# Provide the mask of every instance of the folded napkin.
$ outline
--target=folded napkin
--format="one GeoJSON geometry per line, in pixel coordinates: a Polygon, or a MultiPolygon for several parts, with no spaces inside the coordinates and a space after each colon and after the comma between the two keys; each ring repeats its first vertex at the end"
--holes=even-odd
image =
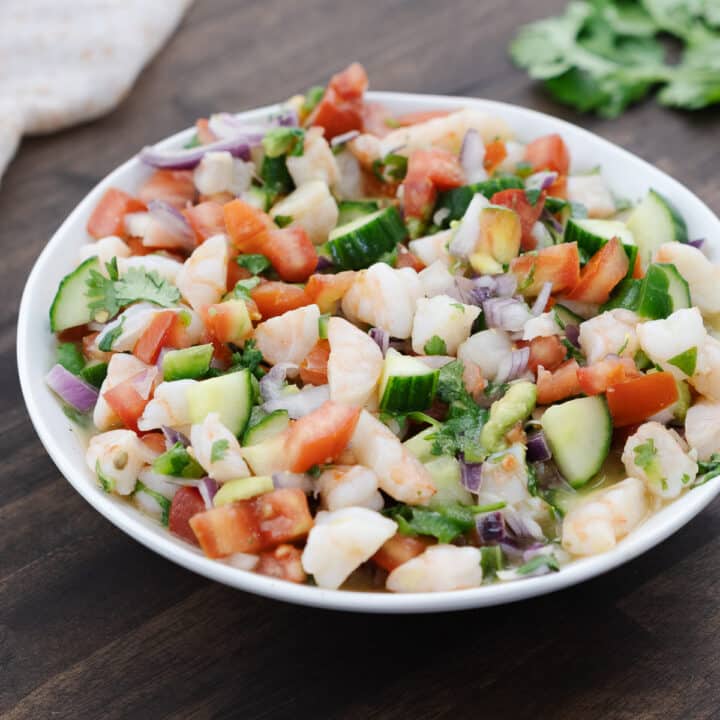
{"type": "Polygon", "coordinates": [[[103,115],[117,105],[129,90],[143,67],[163,45],[176,27],[192,0],[1,0],[0,5],[0,163],[0,176],[13,155],[23,134],[44,134],[103,115]]]}

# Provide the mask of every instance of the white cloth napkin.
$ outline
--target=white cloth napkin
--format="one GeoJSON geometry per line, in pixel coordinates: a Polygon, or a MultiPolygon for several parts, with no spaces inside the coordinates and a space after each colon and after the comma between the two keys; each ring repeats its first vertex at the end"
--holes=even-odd
{"type": "Polygon", "coordinates": [[[141,70],[172,34],[192,0],[0,0],[0,177],[14,153],[23,134],[44,134],[100,116],[115,107],[127,93],[141,70]]]}

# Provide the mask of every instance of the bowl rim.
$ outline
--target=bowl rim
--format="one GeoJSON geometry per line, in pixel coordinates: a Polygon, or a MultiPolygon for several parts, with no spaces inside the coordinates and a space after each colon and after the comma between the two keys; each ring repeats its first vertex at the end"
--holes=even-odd
{"type": "MultiPolygon", "coordinates": [[[[720,491],[720,476],[687,494],[667,506],[675,509],[662,524],[643,532],[632,533],[607,553],[574,561],[559,572],[515,582],[509,582],[456,591],[398,594],[326,589],[290,583],[233,567],[225,563],[207,558],[189,544],[177,542],[163,527],[143,523],[139,511],[121,512],[112,497],[95,492],[64,451],[60,440],[51,430],[43,412],[43,403],[36,386],[43,378],[33,377],[27,360],[34,328],[33,296],[43,277],[43,268],[51,263],[73,223],[93,205],[101,192],[137,166],[139,159],[134,155],[103,178],[89,191],[64,220],[38,256],[27,279],[20,303],[17,331],[17,364],[22,394],[33,425],[45,449],[65,478],[86,501],[119,529],[165,558],[200,575],[232,587],[273,599],[320,608],[369,613],[410,613],[451,611],[509,603],[563,589],[600,575],[633,559],[661,542],[688,522],[711,502],[720,491]]],[[[590,140],[600,149],[611,148],[623,158],[691,196],[694,203],[712,217],[720,228],[720,221],[699,197],[658,168],[598,135],[559,118],[514,104],[478,98],[445,95],[374,91],[367,93],[367,99],[394,104],[425,105],[430,109],[442,107],[475,107],[502,115],[518,113],[531,122],[535,120],[549,121],[561,133],[565,128],[590,140]]],[[[191,136],[194,128],[187,128],[159,142],[158,147],[176,147],[191,136]]],[[[250,118],[278,111],[279,103],[238,113],[250,118]]]]}

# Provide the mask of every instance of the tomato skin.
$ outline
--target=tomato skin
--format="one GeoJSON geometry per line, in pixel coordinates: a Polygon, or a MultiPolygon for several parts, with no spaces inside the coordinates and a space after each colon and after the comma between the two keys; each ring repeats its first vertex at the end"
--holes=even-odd
{"type": "Polygon", "coordinates": [[[641,375],[631,358],[607,357],[591,365],[579,368],[578,373],[578,380],[583,392],[587,395],[596,395],[605,392],[609,387],[641,375]]]}
{"type": "Polygon", "coordinates": [[[282,280],[289,282],[304,282],[315,270],[318,263],[318,253],[303,227],[289,227],[270,231],[263,247],[263,252],[266,256],[282,280]]]}
{"type": "Polygon", "coordinates": [[[615,286],[626,276],[629,266],[629,260],[619,239],[615,237],[606,243],[589,261],[581,271],[580,280],[567,296],[570,299],[582,302],[600,304],[606,302],[615,286]]]}
{"type": "Polygon", "coordinates": [[[538,369],[537,386],[537,402],[541,405],[547,405],[581,394],[582,390],[578,380],[577,373],[579,366],[576,360],[572,359],[562,364],[552,373],[542,369],[538,369]]]}
{"type": "Polygon", "coordinates": [[[674,404],[678,398],[678,392],[677,385],[671,373],[665,372],[657,372],[641,376],[612,386],[607,389],[606,396],[609,409],[613,419],[614,426],[619,427],[640,423],[655,414],[674,404]]]}
{"type": "Polygon", "coordinates": [[[492,204],[508,207],[517,213],[520,217],[522,232],[521,249],[526,251],[535,249],[537,242],[532,233],[534,225],[538,221],[543,209],[546,195],[545,190],[541,192],[535,205],[531,204],[527,197],[525,190],[519,189],[507,189],[494,194],[491,199],[492,204]]]}
{"type": "Polygon", "coordinates": [[[368,84],[367,74],[362,66],[357,63],[352,63],[349,67],[332,77],[321,100],[306,121],[306,126],[321,126],[325,132],[325,137],[329,140],[336,136],[352,130],[363,130],[363,96],[368,84]]]}
{"type": "Polygon", "coordinates": [[[310,276],[305,288],[305,293],[308,299],[308,304],[317,304],[322,313],[335,312],[338,302],[350,288],[356,276],[356,272],[351,270],[333,274],[314,274],[310,276]]]}
{"type": "Polygon", "coordinates": [[[290,310],[312,304],[304,289],[297,286],[278,281],[268,281],[257,286],[251,290],[251,297],[263,319],[278,316],[290,310]]]}
{"type": "Polygon", "coordinates": [[[168,335],[177,313],[170,311],[165,311],[156,314],[138,339],[133,349],[133,354],[139,359],[149,365],[153,365],[157,360],[162,347],[166,344],[168,335]]]}
{"type": "Polygon", "coordinates": [[[199,545],[197,538],[189,523],[190,519],[194,516],[205,511],[205,503],[196,487],[180,487],[175,494],[172,501],[169,516],[169,531],[189,542],[197,546],[199,545]]]}
{"type": "Polygon", "coordinates": [[[149,392],[146,398],[137,390],[138,381],[145,378],[147,370],[142,370],[140,373],[118,384],[104,393],[103,397],[116,415],[118,416],[125,427],[138,433],[137,421],[142,414],[149,400],[149,392]]]}
{"type": "Polygon", "coordinates": [[[232,242],[238,253],[261,253],[268,236],[269,231],[275,227],[268,215],[257,208],[239,199],[223,205],[223,211],[225,226],[232,242]]]}
{"type": "Polygon", "coordinates": [[[302,551],[291,545],[283,544],[271,551],[261,552],[258,564],[255,568],[255,572],[283,580],[300,584],[305,583],[307,576],[301,562],[302,551]]]}
{"type": "Polygon", "coordinates": [[[328,87],[335,91],[337,95],[345,100],[362,100],[364,94],[368,86],[368,79],[367,74],[363,66],[360,63],[354,62],[342,71],[332,76],[329,82],[328,87]]]}
{"type": "Polygon", "coordinates": [[[148,432],[141,437],[141,441],[152,451],[158,454],[163,454],[166,450],[166,445],[165,438],[162,432],[148,432]]]}
{"type": "Polygon", "coordinates": [[[94,209],[87,223],[87,231],[93,238],[98,239],[111,235],[126,236],[124,221],[125,214],[147,210],[143,202],[116,188],[110,188],[104,194],[94,209]]]}
{"type": "Polygon", "coordinates": [[[163,169],[155,171],[151,177],[141,186],[137,196],[146,204],[152,200],[161,200],[181,210],[189,203],[194,202],[196,191],[193,178],[193,172],[189,170],[172,170],[163,169]]]}
{"type": "Polygon", "coordinates": [[[330,351],[329,341],[321,339],[313,348],[303,360],[300,366],[299,374],[303,383],[315,385],[323,385],[328,383],[327,367],[330,351]]]}
{"type": "Polygon", "coordinates": [[[389,572],[413,558],[423,553],[434,541],[429,538],[408,536],[397,533],[384,543],[371,559],[377,565],[381,568],[389,572]]]}
{"type": "Polygon", "coordinates": [[[446,190],[464,185],[465,179],[464,172],[457,156],[447,151],[440,149],[432,150],[416,150],[411,153],[408,159],[407,173],[403,183],[403,205],[405,216],[423,219],[428,217],[434,206],[438,190],[446,190]]]}
{"type": "Polygon", "coordinates": [[[529,342],[530,354],[528,364],[528,369],[534,373],[537,372],[539,365],[551,372],[557,369],[565,360],[567,355],[567,351],[556,335],[544,337],[537,337],[529,342]]]}
{"type": "Polygon", "coordinates": [[[289,459],[289,469],[293,472],[305,472],[314,465],[328,463],[340,455],[350,441],[360,414],[360,408],[349,407],[328,400],[318,409],[294,422],[290,428],[285,443],[285,450],[289,459]]]}
{"type": "Polygon", "coordinates": [[[564,176],[568,174],[570,163],[570,156],[566,144],[559,134],[551,134],[539,138],[526,145],[524,158],[532,167],[534,172],[545,170],[553,171],[564,176]]]}
{"type": "Polygon", "coordinates": [[[194,233],[197,245],[201,244],[210,237],[226,232],[223,207],[220,203],[213,201],[208,201],[186,208],[182,212],[188,221],[194,233]]]}
{"type": "Polygon", "coordinates": [[[504,161],[507,156],[507,149],[504,141],[500,139],[496,139],[485,145],[485,156],[483,162],[484,169],[489,173],[491,173],[504,161]]]}
{"type": "Polygon", "coordinates": [[[573,289],[578,283],[580,279],[580,258],[576,243],[561,243],[538,251],[521,255],[510,262],[510,270],[517,278],[519,291],[525,295],[536,296],[540,291],[545,282],[552,282],[552,293],[564,292],[573,289]]]}

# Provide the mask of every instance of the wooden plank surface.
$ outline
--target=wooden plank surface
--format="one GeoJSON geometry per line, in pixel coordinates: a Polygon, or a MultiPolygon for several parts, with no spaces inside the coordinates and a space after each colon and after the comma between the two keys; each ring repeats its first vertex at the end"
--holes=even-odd
{"type": "Polygon", "coordinates": [[[301,608],[250,596],[206,581],[154,555],[106,522],[67,485],[44,452],[25,414],[15,371],[15,320],[24,279],[45,241],[90,187],[138,148],[190,124],[197,116],[221,109],[243,109],[275,101],[326,79],[353,58],[366,65],[373,88],[482,96],[535,107],[586,126],[673,174],[720,211],[720,151],[717,112],[677,113],[646,103],[614,122],[579,116],[552,103],[506,60],[505,48],[517,24],[561,9],[564,0],[403,0],[369,1],[198,0],[178,32],[115,112],[99,121],[49,137],[25,141],[0,186],[0,364],[0,456],[4,461],[0,504],[0,717],[15,720],[55,718],[338,718],[415,719],[481,717],[579,719],[720,718],[720,504],[716,502],[673,538],[620,570],[562,593],[501,608],[436,616],[383,617],[350,615],[301,608]]]}

